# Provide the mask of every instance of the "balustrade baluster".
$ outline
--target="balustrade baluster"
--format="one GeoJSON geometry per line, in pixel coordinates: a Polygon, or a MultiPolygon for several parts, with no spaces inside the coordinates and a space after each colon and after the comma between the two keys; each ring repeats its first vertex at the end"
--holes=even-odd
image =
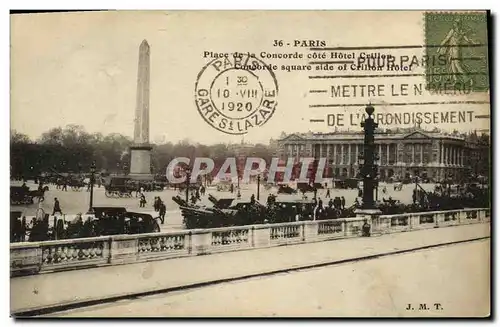
{"type": "Polygon", "coordinates": [[[159,239],[157,238],[150,238],[149,241],[151,245],[152,252],[158,252],[159,250],[159,239]]]}
{"type": "Polygon", "coordinates": [[[103,252],[103,243],[99,243],[97,247],[96,248],[96,255],[99,257],[101,257],[103,252]]]}
{"type": "Polygon", "coordinates": [[[170,250],[174,248],[173,240],[172,237],[168,236],[165,237],[166,249],[169,250],[170,250]]]}
{"type": "Polygon", "coordinates": [[[166,237],[162,237],[164,236],[160,237],[159,236],[159,241],[160,251],[164,251],[164,250],[168,249],[168,247],[166,241],[166,237]]]}
{"type": "Polygon", "coordinates": [[[56,249],[54,256],[54,260],[52,260],[56,263],[60,262],[61,260],[61,256],[62,250],[61,246],[57,246],[57,251],[56,249]]]}
{"type": "Polygon", "coordinates": [[[67,262],[68,250],[68,246],[64,246],[62,249],[61,257],[61,261],[65,262],[66,260],[67,262]]]}
{"type": "Polygon", "coordinates": [[[66,260],[68,261],[72,261],[74,258],[73,253],[74,255],[74,245],[70,245],[67,247],[66,260]]]}

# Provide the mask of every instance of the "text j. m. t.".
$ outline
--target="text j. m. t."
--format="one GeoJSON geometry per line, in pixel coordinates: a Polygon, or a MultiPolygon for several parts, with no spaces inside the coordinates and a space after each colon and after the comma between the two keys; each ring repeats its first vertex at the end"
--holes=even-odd
{"type": "Polygon", "coordinates": [[[432,309],[437,310],[443,310],[443,308],[441,304],[439,303],[435,303],[431,305],[429,305],[425,303],[419,303],[418,305],[414,305],[410,303],[408,303],[406,307],[406,310],[410,311],[413,310],[417,310],[421,311],[432,310],[432,309]]]}

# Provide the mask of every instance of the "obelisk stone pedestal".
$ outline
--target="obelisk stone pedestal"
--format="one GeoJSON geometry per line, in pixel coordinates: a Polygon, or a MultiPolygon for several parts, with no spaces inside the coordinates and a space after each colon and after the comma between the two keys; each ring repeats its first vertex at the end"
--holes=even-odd
{"type": "Polygon", "coordinates": [[[131,160],[129,177],[133,179],[142,180],[152,180],[153,176],[151,173],[151,153],[152,147],[149,145],[134,145],[130,147],[130,156],[131,160]]]}

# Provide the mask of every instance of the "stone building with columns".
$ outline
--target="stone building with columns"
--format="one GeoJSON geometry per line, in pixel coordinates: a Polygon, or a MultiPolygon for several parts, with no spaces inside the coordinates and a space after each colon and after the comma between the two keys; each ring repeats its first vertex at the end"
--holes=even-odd
{"type": "MultiPolygon", "coordinates": [[[[437,130],[427,131],[418,128],[408,129],[387,130],[375,133],[375,142],[378,156],[379,174],[380,180],[386,180],[392,177],[399,178],[405,178],[417,175],[431,180],[438,181],[448,178],[459,180],[465,176],[473,174],[478,174],[477,170],[482,161],[490,159],[485,157],[485,146],[481,145],[462,134],[454,133],[455,134],[444,133],[437,130]]],[[[327,158],[327,166],[324,176],[336,178],[349,178],[356,177],[358,170],[358,155],[362,153],[364,136],[362,132],[349,132],[315,133],[308,133],[283,135],[277,142],[278,146],[277,155],[283,160],[292,157],[298,161],[300,157],[327,158]]]]}

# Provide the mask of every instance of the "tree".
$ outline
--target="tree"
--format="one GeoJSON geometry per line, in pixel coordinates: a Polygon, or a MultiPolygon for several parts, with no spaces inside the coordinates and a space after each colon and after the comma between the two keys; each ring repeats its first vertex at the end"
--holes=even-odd
{"type": "MultiPolygon", "coordinates": [[[[81,125],[69,125],[63,128],[59,127],[52,128],[42,134],[38,141],[31,141],[28,136],[12,129],[11,134],[11,160],[12,174],[20,176],[40,174],[44,172],[88,172],[93,161],[95,161],[98,170],[106,170],[110,172],[122,172],[124,166],[129,166],[130,157],[129,150],[133,142],[129,137],[116,133],[105,135],[98,133],[89,134],[81,125]]],[[[194,161],[195,157],[207,157],[213,159],[215,164],[214,174],[227,158],[235,156],[235,148],[223,143],[212,145],[207,145],[191,143],[187,138],[175,144],[169,142],[162,144],[153,145],[151,162],[157,173],[164,174],[169,163],[176,157],[187,157],[194,161]]],[[[275,151],[275,147],[257,143],[255,146],[243,148],[239,153],[244,157],[254,156],[264,158],[268,164],[275,151]]]]}
{"type": "Polygon", "coordinates": [[[11,130],[10,141],[11,145],[14,144],[27,144],[31,143],[31,141],[28,135],[21,133],[20,133],[15,130],[11,130]]]}

